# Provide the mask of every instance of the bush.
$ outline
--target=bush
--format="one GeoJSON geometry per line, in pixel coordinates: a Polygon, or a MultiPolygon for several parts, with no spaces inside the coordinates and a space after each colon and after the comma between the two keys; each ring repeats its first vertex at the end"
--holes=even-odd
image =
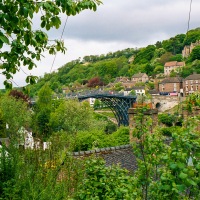
{"type": "Polygon", "coordinates": [[[106,167],[104,161],[100,159],[99,160],[93,159],[91,159],[86,162],[85,169],[85,178],[82,183],[78,189],[78,191],[75,197],[75,199],[79,200],[80,199],[98,199],[96,200],[105,199],[126,199],[128,200],[137,199],[137,193],[134,189],[134,178],[128,174],[128,171],[120,168],[119,166],[106,167]]]}

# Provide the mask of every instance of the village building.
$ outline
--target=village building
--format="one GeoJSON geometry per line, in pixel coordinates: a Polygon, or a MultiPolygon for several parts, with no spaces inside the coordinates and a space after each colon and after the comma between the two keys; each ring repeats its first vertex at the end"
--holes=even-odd
{"type": "Polygon", "coordinates": [[[159,91],[161,95],[169,95],[174,96],[181,95],[182,97],[183,93],[183,78],[179,77],[170,77],[165,79],[159,83],[159,91]]]}
{"type": "Polygon", "coordinates": [[[135,94],[138,95],[145,95],[145,86],[135,86],[131,88],[126,88],[124,91],[124,96],[125,96],[129,95],[131,91],[135,91],[135,94]]]}
{"type": "Polygon", "coordinates": [[[121,83],[124,88],[130,88],[134,86],[134,83],[127,77],[117,77],[114,82],[115,83],[121,83]]]}
{"type": "Polygon", "coordinates": [[[165,76],[169,76],[172,71],[178,72],[181,68],[181,67],[185,66],[185,62],[172,61],[170,62],[166,62],[164,66],[164,74],[165,76]]]}
{"type": "Polygon", "coordinates": [[[184,90],[186,97],[189,94],[194,93],[196,91],[200,91],[200,74],[195,74],[195,73],[191,75],[189,75],[189,76],[185,78],[183,85],[184,90]]]}
{"type": "Polygon", "coordinates": [[[200,45],[200,40],[198,41],[197,41],[194,43],[192,43],[189,45],[184,46],[184,49],[182,51],[182,57],[185,58],[186,57],[187,58],[195,47],[200,45]]]}
{"type": "Polygon", "coordinates": [[[125,77],[119,76],[121,77],[116,77],[115,81],[113,82],[115,83],[122,82],[120,83],[129,81],[131,80],[127,77],[125,77]]]}
{"type": "Polygon", "coordinates": [[[144,83],[150,80],[149,79],[149,78],[147,74],[145,73],[137,73],[139,74],[135,74],[131,77],[133,78],[131,79],[134,84],[135,84],[139,82],[143,82],[144,83]]]}

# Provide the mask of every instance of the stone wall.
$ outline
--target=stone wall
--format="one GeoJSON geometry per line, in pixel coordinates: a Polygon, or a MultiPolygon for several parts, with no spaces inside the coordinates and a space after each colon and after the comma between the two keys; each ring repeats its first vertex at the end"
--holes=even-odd
{"type": "MultiPolygon", "coordinates": [[[[190,112],[186,110],[182,110],[182,114],[185,121],[188,117],[191,117],[200,116],[200,108],[198,107],[193,107],[192,112],[190,112]]],[[[197,126],[197,131],[199,131],[200,133],[200,123],[198,123],[197,126]]]]}
{"type": "MultiPolygon", "coordinates": [[[[133,132],[135,125],[136,121],[135,123],[135,117],[139,114],[139,110],[136,108],[130,108],[128,111],[129,116],[129,120],[130,134],[130,142],[132,142],[136,140],[133,137],[133,132]]],[[[150,117],[152,120],[152,125],[153,126],[149,127],[149,131],[152,132],[153,132],[153,128],[157,125],[158,121],[158,110],[156,109],[149,109],[144,112],[143,111],[144,117],[144,122],[148,118],[150,117]]]]}

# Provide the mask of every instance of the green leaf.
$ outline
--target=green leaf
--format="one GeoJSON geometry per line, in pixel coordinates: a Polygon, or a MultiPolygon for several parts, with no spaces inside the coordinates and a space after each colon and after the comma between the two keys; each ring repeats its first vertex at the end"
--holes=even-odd
{"type": "Polygon", "coordinates": [[[194,182],[194,181],[190,179],[186,180],[188,181],[188,183],[194,186],[196,186],[198,184],[194,182]]]}
{"type": "Polygon", "coordinates": [[[0,40],[4,43],[9,44],[9,39],[4,35],[0,35],[0,40]]]}
{"type": "Polygon", "coordinates": [[[176,185],[176,188],[181,192],[185,191],[186,187],[185,185],[176,185]]]}
{"type": "Polygon", "coordinates": [[[46,30],[50,30],[50,24],[48,24],[50,23],[46,24],[46,30]]]}
{"type": "Polygon", "coordinates": [[[171,169],[173,169],[177,168],[177,164],[175,163],[171,163],[170,166],[171,169]]]}
{"type": "Polygon", "coordinates": [[[189,176],[188,175],[182,172],[181,172],[179,176],[179,178],[184,179],[185,179],[189,176]]]}
{"type": "Polygon", "coordinates": [[[41,26],[43,29],[45,27],[46,23],[45,21],[42,21],[41,26]]]}
{"type": "Polygon", "coordinates": [[[3,46],[3,43],[0,39],[0,48],[4,47],[3,46]]]}
{"type": "Polygon", "coordinates": [[[171,186],[169,185],[163,185],[162,188],[164,190],[171,190],[171,186]]]}

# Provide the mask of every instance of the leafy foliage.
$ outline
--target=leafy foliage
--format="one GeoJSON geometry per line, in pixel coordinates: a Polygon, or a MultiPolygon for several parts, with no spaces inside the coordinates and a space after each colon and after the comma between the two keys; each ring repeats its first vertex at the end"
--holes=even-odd
{"type": "Polygon", "coordinates": [[[125,127],[120,127],[118,130],[110,134],[106,134],[103,130],[98,130],[96,129],[88,131],[79,131],[76,136],[75,140],[76,140],[74,148],[74,151],[85,151],[97,148],[101,148],[105,147],[116,146],[124,145],[129,143],[129,129],[125,127]]]}
{"type": "Polygon", "coordinates": [[[168,126],[172,126],[174,121],[175,120],[174,115],[167,114],[163,113],[164,114],[159,114],[158,116],[158,120],[162,123],[168,126]]]}
{"type": "Polygon", "coordinates": [[[51,146],[51,148],[44,151],[40,149],[34,150],[30,150],[28,149],[24,151],[16,148],[12,145],[5,149],[4,147],[3,151],[10,152],[5,156],[0,156],[0,198],[5,199],[43,199],[45,200],[50,199],[54,199],[56,200],[70,198],[77,188],[83,176],[83,161],[73,159],[71,156],[67,156],[68,148],[66,148],[66,141],[68,141],[68,138],[59,137],[54,137],[54,141],[51,146]],[[63,150],[65,146],[65,152],[63,150]]]}
{"type": "Polygon", "coordinates": [[[103,160],[99,160],[93,159],[94,160],[89,160],[86,162],[85,179],[84,178],[83,183],[80,188],[79,186],[78,192],[75,197],[75,199],[125,199],[129,200],[134,199],[137,197],[137,193],[134,189],[134,181],[133,177],[129,175],[127,171],[120,168],[119,166],[105,167],[105,163],[103,160]]]}
{"type": "MultiPolygon", "coordinates": [[[[0,69],[4,69],[2,73],[7,79],[4,83],[7,88],[11,86],[8,80],[18,71],[22,65],[30,70],[36,67],[35,61],[40,60],[43,52],[47,51],[51,54],[55,54],[58,50],[59,51],[65,52],[64,42],[56,40],[54,44],[49,44],[48,35],[44,31],[40,30],[33,30],[32,21],[35,15],[40,11],[42,15],[38,21],[40,23],[40,27],[46,29],[47,31],[54,27],[57,29],[61,26],[61,21],[59,15],[62,12],[69,16],[77,14],[83,10],[89,9],[96,11],[97,5],[101,3],[99,0],[90,0],[74,1],[70,0],[64,2],[59,0],[53,1],[38,1],[36,2],[32,1],[22,2],[19,0],[13,1],[9,0],[1,3],[0,7],[1,15],[0,21],[1,25],[0,38],[0,49],[7,46],[8,51],[1,51],[0,56],[3,62],[0,69]]],[[[26,77],[26,82],[31,84],[36,81],[37,77],[31,75],[26,77]]]]}
{"type": "Polygon", "coordinates": [[[199,197],[199,179],[198,175],[199,163],[199,157],[200,139],[199,134],[196,130],[196,123],[198,123],[197,119],[188,119],[187,123],[181,128],[175,128],[171,134],[171,139],[167,140],[159,131],[152,134],[149,131],[149,125],[151,125],[151,120],[143,115],[145,108],[142,108],[139,112],[136,121],[136,127],[133,132],[133,136],[138,140],[133,144],[138,163],[138,168],[134,175],[136,178],[136,183],[141,199],[195,199],[199,197]]]}
{"type": "Polygon", "coordinates": [[[93,87],[102,86],[104,85],[103,81],[98,77],[95,77],[93,78],[89,80],[88,81],[88,82],[87,86],[89,87],[93,87]]]}
{"type": "Polygon", "coordinates": [[[0,107],[1,119],[3,122],[4,125],[6,123],[8,128],[7,131],[7,136],[12,137],[17,137],[17,132],[22,126],[25,127],[29,127],[31,123],[31,113],[28,109],[28,104],[24,102],[25,101],[19,99],[17,100],[13,97],[5,95],[4,96],[0,98],[0,107]]]}

